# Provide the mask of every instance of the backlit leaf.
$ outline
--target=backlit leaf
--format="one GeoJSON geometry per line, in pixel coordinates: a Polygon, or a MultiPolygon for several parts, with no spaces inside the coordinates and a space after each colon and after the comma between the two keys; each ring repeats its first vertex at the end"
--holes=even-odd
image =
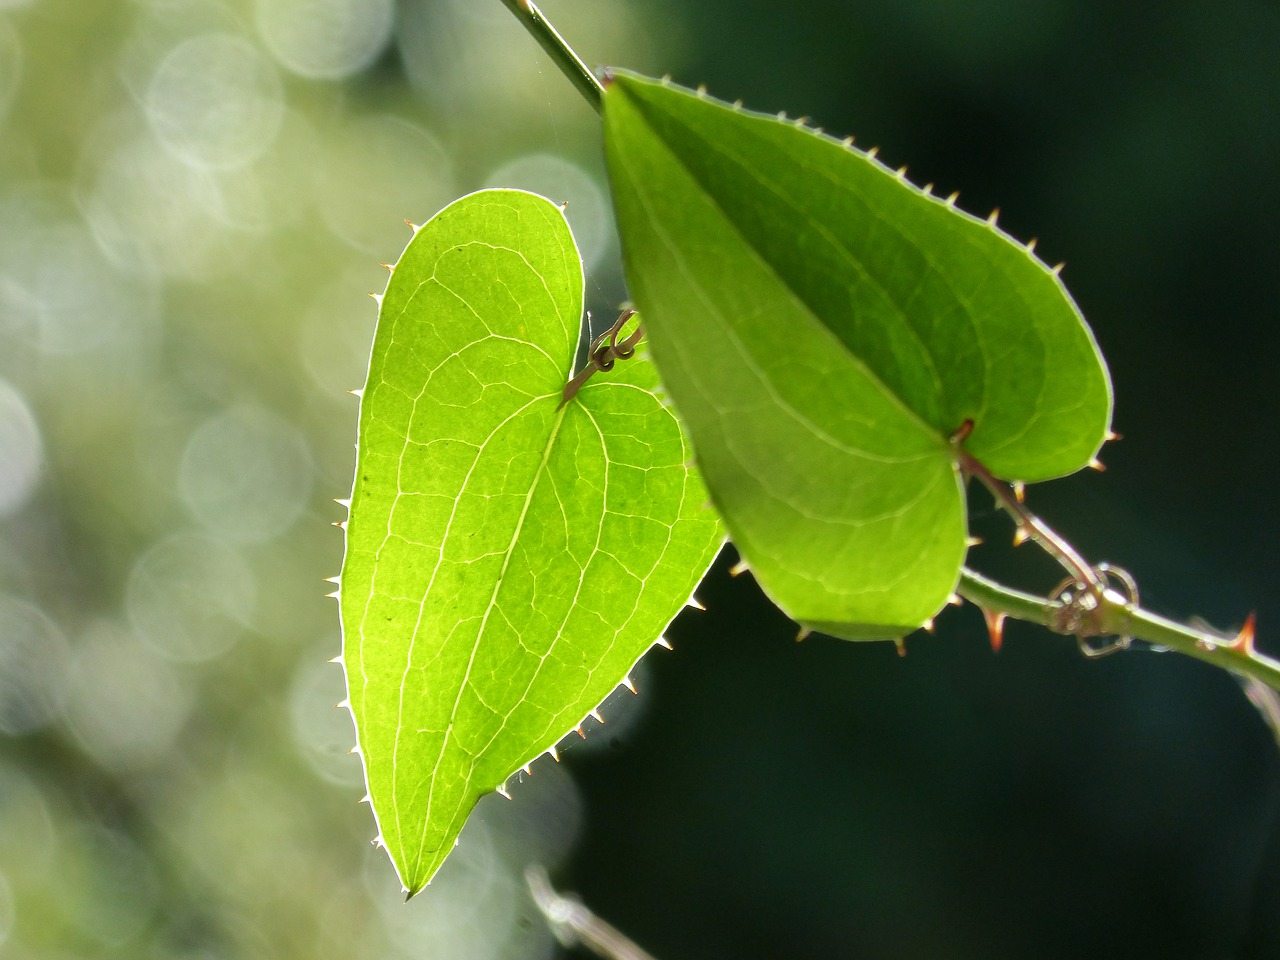
{"type": "Polygon", "coordinates": [[[615,688],[687,601],[724,538],[698,476],[685,465],[691,455],[677,422],[655,395],[656,374],[643,352],[596,376],[563,408],[560,390],[571,374],[582,309],[583,278],[579,256],[561,211],[544,198],[516,191],[484,191],[456,201],[417,231],[393,272],[382,303],[360,415],[357,461],[340,595],[349,699],[380,836],[410,894],[421,889],[446,857],[474,804],[570,731],[615,688]]]}

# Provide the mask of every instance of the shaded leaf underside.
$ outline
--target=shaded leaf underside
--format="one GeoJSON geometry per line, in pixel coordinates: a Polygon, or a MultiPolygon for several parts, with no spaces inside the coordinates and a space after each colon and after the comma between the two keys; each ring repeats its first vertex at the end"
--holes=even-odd
{"type": "Polygon", "coordinates": [[[966,520],[949,437],[969,419],[975,426],[966,446],[997,475],[1033,482],[1078,470],[1098,451],[1109,423],[1111,391],[1092,337],[1055,273],[999,231],[910,185],[863,154],[806,128],[745,112],[670,85],[619,74],[604,97],[606,147],[629,284],[644,319],[663,378],[698,452],[699,464],[732,538],[763,587],[783,610],[805,625],[850,638],[897,636],[919,626],[939,608],[954,588],[965,550],[966,520]]]}

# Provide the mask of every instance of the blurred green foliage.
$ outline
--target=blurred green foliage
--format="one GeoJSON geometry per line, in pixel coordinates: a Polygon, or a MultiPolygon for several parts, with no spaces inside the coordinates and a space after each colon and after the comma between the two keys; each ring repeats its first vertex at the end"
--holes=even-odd
{"type": "MultiPolygon", "coordinates": [[[[676,652],[647,660],[629,731],[621,703],[559,767],[543,760],[512,801],[486,801],[439,880],[407,908],[373,836],[341,699],[335,606],[321,597],[341,558],[333,498],[349,492],[356,405],[343,391],[362,384],[377,292],[415,222],[481,185],[519,186],[565,200],[587,264],[590,306],[602,317],[623,297],[594,116],[495,0],[0,0],[0,955],[17,958],[547,957],[557,950],[521,889],[518,871],[531,859],[556,867],[602,912],[663,957],[1280,957],[1280,768],[1267,732],[1228,678],[1195,664],[1138,653],[1094,665],[1045,635],[1012,631],[1004,654],[990,657],[977,618],[959,612],[906,657],[816,641],[801,645],[747,583],[712,577],[702,619],[677,621],[676,652]]],[[[1089,554],[1131,566],[1161,609],[1228,622],[1258,606],[1263,648],[1280,617],[1280,517],[1268,482],[1279,420],[1276,209],[1280,209],[1280,17],[1273,2],[1169,0],[1158,9],[1104,2],[793,0],[546,0],[547,12],[588,60],[663,74],[858,137],[980,216],[999,204],[1002,224],[1057,262],[1099,338],[1117,384],[1117,426],[1129,438],[1105,457],[1112,472],[1038,493],[1037,507],[1089,554]]],[[[1035,578],[1020,556],[1010,578],[1035,578]]]]}

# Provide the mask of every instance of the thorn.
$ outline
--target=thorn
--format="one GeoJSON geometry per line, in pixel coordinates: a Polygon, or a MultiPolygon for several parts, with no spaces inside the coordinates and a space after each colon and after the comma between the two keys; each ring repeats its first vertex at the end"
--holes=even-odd
{"type": "Polygon", "coordinates": [[[496,787],[496,792],[508,800],[512,799],[506,788],[506,784],[504,783],[496,787]]]}
{"type": "Polygon", "coordinates": [[[691,607],[700,611],[705,611],[706,609],[704,605],[698,600],[696,596],[691,595],[689,599],[686,603],[686,607],[691,607]]]}
{"type": "Polygon", "coordinates": [[[900,657],[905,657],[907,653],[905,639],[903,638],[896,638],[892,641],[894,642],[897,654],[900,657]]]}
{"type": "Polygon", "coordinates": [[[972,548],[983,544],[984,542],[983,538],[979,536],[967,536],[965,542],[966,548],[972,548]]]}
{"type": "Polygon", "coordinates": [[[824,132],[824,128],[820,127],[813,128],[813,133],[816,135],[822,135],[824,132]]]}
{"type": "Polygon", "coordinates": [[[802,642],[812,635],[812,630],[809,628],[801,625],[795,638],[795,642],[798,643],[802,642]]]}
{"type": "Polygon", "coordinates": [[[955,191],[948,196],[945,201],[947,206],[954,208],[959,196],[959,192],[955,191]]]}
{"type": "Polygon", "coordinates": [[[855,142],[855,138],[853,136],[849,136],[844,138],[841,142],[844,147],[848,148],[852,148],[855,142]]]}
{"type": "Polygon", "coordinates": [[[987,628],[993,653],[999,653],[1001,649],[1003,640],[1003,626],[1007,616],[1003,613],[996,613],[985,608],[981,608],[987,628]]]}
{"type": "Polygon", "coordinates": [[[334,502],[343,507],[349,509],[351,505],[351,500],[348,498],[333,498],[333,502],[334,502]]]}
{"type": "Polygon", "coordinates": [[[347,521],[335,521],[330,524],[341,529],[345,530],[347,526],[347,521]]]}
{"type": "Polygon", "coordinates": [[[732,577],[736,577],[750,570],[749,566],[745,560],[741,560],[729,569],[729,575],[732,577]]]}
{"type": "Polygon", "coordinates": [[[386,263],[380,263],[380,265],[387,269],[390,272],[394,272],[394,265],[386,263]]]}
{"type": "Polygon", "coordinates": [[[632,694],[637,694],[637,690],[630,676],[625,676],[621,684],[629,689],[632,694]]]}
{"type": "Polygon", "coordinates": [[[336,590],[324,595],[327,598],[331,598],[336,600],[340,600],[340,590],[336,590]]]}
{"type": "Polygon", "coordinates": [[[376,848],[385,848],[385,842],[382,836],[378,835],[370,841],[372,845],[376,848]]]}
{"type": "Polygon", "coordinates": [[[559,761],[559,755],[555,745],[552,745],[547,752],[558,764],[559,761]]]}
{"type": "Polygon", "coordinates": [[[586,736],[584,731],[581,725],[577,726],[574,731],[579,735],[580,738],[585,740],[586,736]]]}
{"type": "Polygon", "coordinates": [[[935,631],[935,623],[933,618],[929,618],[921,627],[926,633],[933,634],[935,631]]]}
{"type": "Polygon", "coordinates": [[[367,295],[374,300],[378,305],[380,307],[383,300],[383,294],[379,294],[371,292],[367,295]]]}
{"type": "Polygon", "coordinates": [[[594,709],[588,713],[595,721],[601,724],[605,724],[605,721],[598,709],[594,709]]]}
{"type": "Polygon", "coordinates": [[[1123,435],[1112,430],[1108,430],[1105,436],[1105,440],[1108,442],[1115,442],[1123,439],[1123,435]]]}
{"type": "Polygon", "coordinates": [[[344,698],[344,699],[334,704],[334,708],[345,709],[350,709],[351,705],[349,699],[344,698]]]}
{"type": "Polygon", "coordinates": [[[922,192],[927,196],[932,196],[933,189],[935,188],[935,184],[931,183],[926,183],[922,188],[922,192]]]}
{"type": "Polygon", "coordinates": [[[410,220],[406,218],[403,222],[410,227],[415,234],[422,228],[422,224],[415,224],[410,220]]]}
{"type": "Polygon", "coordinates": [[[788,120],[785,111],[780,111],[775,115],[777,120],[784,121],[788,120]]]}
{"type": "Polygon", "coordinates": [[[1087,467],[1098,472],[1105,472],[1106,468],[1104,464],[1095,457],[1088,462],[1087,467]]]}
{"type": "Polygon", "coordinates": [[[332,577],[322,578],[322,582],[332,583],[336,585],[340,583],[340,576],[334,576],[332,577]]]}
{"type": "Polygon", "coordinates": [[[796,127],[803,128],[807,123],[810,118],[807,116],[803,116],[795,119],[793,123],[796,127]]]}
{"type": "Polygon", "coordinates": [[[993,227],[997,226],[999,212],[1000,212],[998,207],[993,209],[987,219],[988,224],[993,227]]]}
{"type": "Polygon", "coordinates": [[[371,804],[371,798],[370,794],[366,793],[357,803],[367,803],[371,804]]]}
{"type": "Polygon", "coordinates": [[[360,747],[357,743],[348,751],[348,755],[362,756],[362,752],[360,747]]]}
{"type": "Polygon", "coordinates": [[[1028,253],[1033,253],[1035,249],[1037,242],[1037,238],[1032,238],[1025,244],[1025,248],[1028,253]]]}
{"type": "Polygon", "coordinates": [[[526,764],[523,768],[522,767],[524,774],[528,776],[532,776],[531,764],[526,764]]]}
{"type": "Polygon", "coordinates": [[[1012,484],[1012,488],[1016,499],[1018,503],[1025,503],[1025,483],[1021,481],[1014,481],[1012,484]]]}
{"type": "Polygon", "coordinates": [[[355,389],[351,389],[346,392],[358,398],[362,398],[364,392],[364,388],[359,388],[355,389]]]}
{"type": "Polygon", "coordinates": [[[1050,272],[1055,276],[1059,276],[1061,273],[1065,266],[1065,262],[1059,262],[1050,269],[1050,272]]]}
{"type": "Polygon", "coordinates": [[[1256,627],[1256,613],[1251,611],[1244,625],[1229,646],[1232,651],[1240,653],[1250,657],[1254,656],[1254,647],[1256,627]]]}
{"type": "Polygon", "coordinates": [[[1029,537],[1024,528],[1020,526],[1015,529],[1013,540],[1013,546],[1015,547],[1019,546],[1028,541],[1029,537]]]}
{"type": "Polygon", "coordinates": [[[948,595],[947,604],[951,606],[958,607],[963,605],[964,601],[962,597],[955,593],[948,595]]]}
{"type": "Polygon", "coordinates": [[[330,659],[326,662],[333,664],[344,665],[344,662],[342,654],[340,654],[330,659]]]}
{"type": "Polygon", "coordinates": [[[558,205],[558,209],[563,213],[565,213],[569,204],[569,200],[565,200],[558,205]]]}
{"type": "Polygon", "coordinates": [[[673,648],[670,642],[664,636],[660,636],[654,643],[663,647],[668,650],[672,650],[673,648]]]}
{"type": "Polygon", "coordinates": [[[743,107],[743,100],[738,99],[733,102],[733,108],[736,110],[741,110],[743,107]]]}
{"type": "Polygon", "coordinates": [[[895,177],[900,180],[905,180],[908,168],[905,164],[896,170],[895,177]]]}
{"type": "Polygon", "coordinates": [[[879,150],[879,146],[873,146],[867,151],[865,155],[867,159],[874,160],[878,154],[879,150]]]}

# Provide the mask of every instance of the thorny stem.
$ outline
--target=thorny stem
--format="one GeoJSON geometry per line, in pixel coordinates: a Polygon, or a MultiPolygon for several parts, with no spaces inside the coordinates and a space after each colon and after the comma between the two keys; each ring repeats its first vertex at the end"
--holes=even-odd
{"type": "Polygon", "coordinates": [[[602,111],[604,89],[600,81],[572,49],[531,0],[501,0],[550,56],[556,65],[598,114],[602,111]]]}
{"type": "Polygon", "coordinates": [[[558,939],[567,946],[580,944],[606,960],[655,960],[652,956],[635,944],[614,927],[599,918],[576,897],[561,895],[552,888],[545,871],[541,867],[531,866],[526,871],[525,877],[534,900],[558,939]]]}
{"type": "Polygon", "coordinates": [[[1010,618],[1037,623],[1056,633],[1075,636],[1085,655],[1096,656],[1127,647],[1132,638],[1179,652],[1226,669],[1280,691],[1280,662],[1255,652],[1252,616],[1237,636],[1224,636],[1211,630],[1176,622],[1147,611],[1138,606],[1136,586],[1125,572],[1103,564],[1092,566],[1065,540],[1026,507],[1018,490],[995,478],[981,462],[962,447],[972,429],[972,422],[966,422],[952,438],[957,465],[965,475],[977,478],[1015,523],[1022,537],[1036,543],[1063,566],[1070,576],[1049,598],[1017,591],[963,567],[957,592],[984,611],[994,644],[998,644],[1002,620],[1010,618]],[[1119,637],[1115,643],[1102,647],[1089,646],[1089,637],[1119,637]],[[1113,579],[1125,586],[1126,594],[1113,588],[1113,579]]]}

